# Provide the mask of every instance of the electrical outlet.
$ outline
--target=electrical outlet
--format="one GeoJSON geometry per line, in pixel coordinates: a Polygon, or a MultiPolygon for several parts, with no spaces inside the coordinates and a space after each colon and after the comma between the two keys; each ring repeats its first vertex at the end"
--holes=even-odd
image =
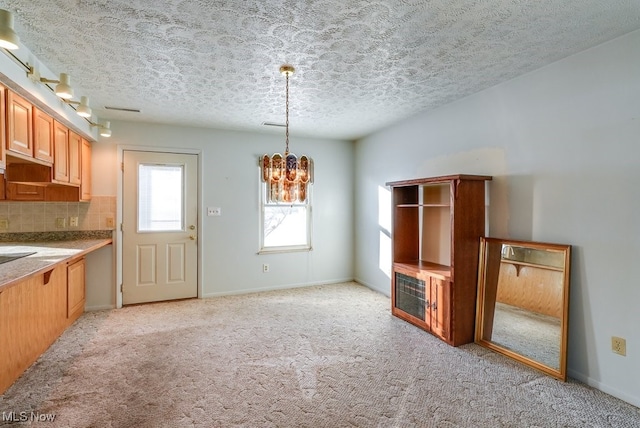
{"type": "Polygon", "coordinates": [[[106,218],[106,227],[109,228],[114,228],[115,226],[115,222],[113,217],[110,217],[106,218]]]}
{"type": "Polygon", "coordinates": [[[59,228],[65,228],[66,226],[66,218],[56,218],[56,227],[59,228]]]}
{"type": "Polygon", "coordinates": [[[69,218],[69,226],[72,227],[78,227],[78,220],[79,220],[77,216],[73,216],[69,218]]]}
{"type": "Polygon", "coordinates": [[[623,356],[626,356],[626,340],[623,338],[612,336],[611,341],[611,347],[613,352],[623,356]]]}
{"type": "Polygon", "coordinates": [[[1,218],[3,219],[0,219],[0,230],[8,230],[9,226],[9,220],[5,218],[1,218]]]}
{"type": "Polygon", "coordinates": [[[269,264],[263,264],[263,273],[265,273],[269,272],[270,268],[269,264]]]}

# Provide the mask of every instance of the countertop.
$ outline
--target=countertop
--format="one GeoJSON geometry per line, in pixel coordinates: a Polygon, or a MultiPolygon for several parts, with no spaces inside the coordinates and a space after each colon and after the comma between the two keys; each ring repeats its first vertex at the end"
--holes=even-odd
{"type": "Polygon", "coordinates": [[[36,253],[16,260],[0,264],[0,292],[7,288],[33,276],[47,272],[60,263],[73,260],[112,243],[112,238],[101,238],[99,239],[78,239],[41,242],[0,242],[0,253],[11,253],[34,252],[36,253]]]}

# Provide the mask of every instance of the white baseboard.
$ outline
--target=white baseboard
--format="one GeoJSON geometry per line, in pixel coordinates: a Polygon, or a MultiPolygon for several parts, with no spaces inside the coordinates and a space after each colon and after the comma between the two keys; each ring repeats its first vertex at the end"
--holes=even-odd
{"type": "Polygon", "coordinates": [[[224,296],[245,294],[269,291],[289,289],[322,285],[334,284],[348,282],[353,282],[354,278],[341,278],[343,279],[338,279],[304,283],[299,283],[257,288],[251,288],[228,291],[208,293],[203,293],[202,298],[207,298],[224,296]]]}
{"type": "Polygon", "coordinates": [[[353,280],[363,285],[388,297],[390,297],[390,285],[387,286],[383,288],[378,287],[368,283],[358,278],[356,278],[353,280]]]}
{"type": "Polygon", "coordinates": [[[115,305],[100,305],[96,306],[86,306],[85,309],[86,312],[97,311],[106,310],[115,309],[115,305]]]}
{"type": "Polygon", "coordinates": [[[583,374],[569,369],[567,370],[568,376],[610,395],[620,399],[637,407],[640,407],[640,398],[632,396],[599,381],[591,378],[583,374]]]}

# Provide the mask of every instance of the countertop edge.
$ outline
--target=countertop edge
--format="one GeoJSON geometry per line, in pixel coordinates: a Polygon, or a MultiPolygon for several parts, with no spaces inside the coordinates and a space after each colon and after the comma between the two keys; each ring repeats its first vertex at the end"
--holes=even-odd
{"type": "Polygon", "coordinates": [[[75,254],[61,258],[28,273],[15,278],[10,279],[7,281],[0,284],[0,293],[22,282],[31,278],[45,273],[53,269],[63,263],[67,263],[80,258],[87,254],[97,250],[113,243],[113,239],[109,238],[98,240],[95,244],[83,249],[79,252],[75,254]]]}

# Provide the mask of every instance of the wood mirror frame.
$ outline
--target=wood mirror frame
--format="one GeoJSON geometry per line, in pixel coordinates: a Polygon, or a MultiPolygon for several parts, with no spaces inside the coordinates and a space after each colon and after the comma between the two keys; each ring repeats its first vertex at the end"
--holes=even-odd
{"type": "Polygon", "coordinates": [[[476,343],[528,365],[566,382],[567,341],[570,273],[570,245],[488,238],[481,238],[475,337],[476,343]]]}

